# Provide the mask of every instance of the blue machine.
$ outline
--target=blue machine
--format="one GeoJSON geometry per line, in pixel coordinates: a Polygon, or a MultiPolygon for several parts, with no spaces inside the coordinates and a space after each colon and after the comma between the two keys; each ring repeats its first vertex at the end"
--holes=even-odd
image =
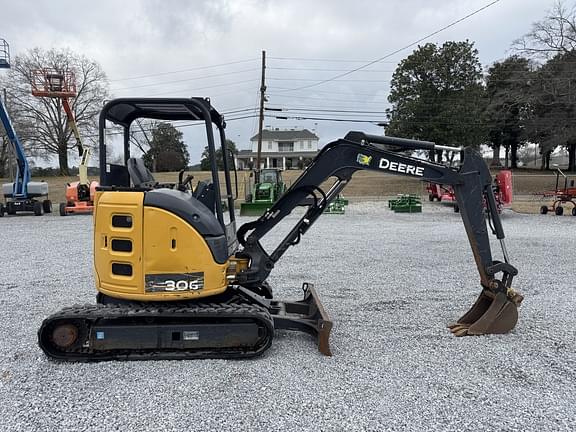
{"type": "MultiPolygon", "coordinates": [[[[4,216],[5,212],[11,215],[21,212],[32,212],[38,216],[52,211],[52,206],[50,200],[48,200],[48,184],[44,182],[30,182],[31,175],[29,166],[22,146],[5,107],[0,97],[0,119],[6,132],[7,137],[15,151],[17,161],[16,172],[14,182],[1,185],[6,204],[4,205],[0,203],[0,217],[4,216]]],[[[10,56],[8,43],[4,39],[0,39],[0,69],[6,69],[10,68],[10,56]]]]}

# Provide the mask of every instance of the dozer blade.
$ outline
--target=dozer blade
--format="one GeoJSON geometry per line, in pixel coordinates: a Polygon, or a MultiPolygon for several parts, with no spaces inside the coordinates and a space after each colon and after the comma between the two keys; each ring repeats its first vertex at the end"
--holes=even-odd
{"type": "Polygon", "coordinates": [[[268,202],[253,202],[251,203],[241,203],[240,212],[240,216],[260,216],[266,212],[272,205],[274,203],[268,202]]]}
{"type": "Polygon", "coordinates": [[[495,293],[486,289],[484,289],[469,311],[465,314],[455,323],[447,325],[451,332],[456,336],[491,334],[500,334],[507,333],[515,327],[518,319],[518,307],[524,297],[511,290],[511,295],[507,295],[503,293],[495,293]]]}
{"type": "Polygon", "coordinates": [[[318,348],[321,353],[327,356],[332,356],[329,341],[330,334],[333,324],[325,310],[312,284],[303,283],[304,298],[302,301],[288,302],[272,301],[270,310],[274,323],[275,329],[282,329],[302,331],[306,332],[317,338],[318,348]]]}

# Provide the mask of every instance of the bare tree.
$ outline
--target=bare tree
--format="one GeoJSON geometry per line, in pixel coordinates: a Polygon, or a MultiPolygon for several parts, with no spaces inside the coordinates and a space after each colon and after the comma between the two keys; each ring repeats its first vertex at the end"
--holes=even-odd
{"type": "Polygon", "coordinates": [[[152,131],[157,127],[159,122],[154,120],[140,119],[136,119],[132,128],[130,136],[131,141],[141,152],[143,156],[150,150],[152,139],[152,131]]]}
{"type": "Polygon", "coordinates": [[[574,66],[576,59],[576,6],[566,7],[563,1],[558,0],[543,19],[533,24],[532,31],[514,42],[513,49],[536,60],[545,60],[533,83],[531,94],[533,101],[524,130],[541,144],[542,167],[548,167],[551,153],[557,145],[565,145],[569,155],[569,170],[576,171],[576,130],[573,119],[576,108],[576,70],[574,66]]]}
{"type": "Polygon", "coordinates": [[[3,82],[13,109],[12,115],[21,140],[26,146],[26,150],[46,157],[56,155],[58,159],[60,175],[69,175],[68,151],[76,144],[60,99],[56,98],[41,98],[31,95],[32,71],[44,68],[51,68],[61,71],[72,71],[76,78],[77,96],[70,101],[84,143],[95,148],[98,126],[98,114],[104,101],[109,95],[107,78],[99,64],[92,60],[68,50],[52,50],[46,51],[39,48],[34,48],[21,55],[17,55],[13,60],[12,68],[3,82]]]}
{"type": "Polygon", "coordinates": [[[529,57],[535,58],[548,59],[553,57],[558,54],[562,54],[567,53],[576,49],[576,6],[569,8],[565,6],[563,1],[558,0],[543,19],[533,24],[531,31],[522,37],[513,42],[513,49],[518,52],[529,57]]]}

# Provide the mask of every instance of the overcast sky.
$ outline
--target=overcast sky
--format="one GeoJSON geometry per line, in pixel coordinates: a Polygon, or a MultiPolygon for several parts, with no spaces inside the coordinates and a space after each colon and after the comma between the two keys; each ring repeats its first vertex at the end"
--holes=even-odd
{"type": "MultiPolygon", "coordinates": [[[[382,57],[427,35],[488,4],[494,0],[158,0],[102,0],[91,2],[60,0],[53,2],[0,0],[1,25],[0,37],[9,41],[13,56],[32,47],[67,47],[99,62],[110,79],[110,87],[114,96],[209,96],[219,112],[256,108],[258,101],[261,50],[267,51],[267,79],[269,107],[289,109],[284,115],[298,112],[318,116],[302,109],[372,111],[361,115],[325,112],[323,116],[384,120],[390,78],[398,62],[411,53],[414,48],[407,49],[367,68],[338,80],[301,90],[289,90],[319,82],[382,57]]],[[[508,56],[511,42],[529,31],[533,22],[540,20],[553,5],[554,0],[501,0],[481,12],[427,40],[439,44],[449,40],[473,40],[484,66],[508,56]]],[[[322,145],[352,129],[381,134],[382,129],[367,123],[340,123],[324,121],[265,119],[265,125],[282,128],[303,127],[316,130],[322,145]]],[[[249,139],[257,130],[257,119],[249,118],[228,122],[227,134],[241,149],[249,147],[249,139]]],[[[189,143],[193,161],[197,161],[203,144],[199,144],[190,128],[184,131],[189,143]]],[[[255,110],[226,114],[229,119],[253,114],[255,110]]]]}

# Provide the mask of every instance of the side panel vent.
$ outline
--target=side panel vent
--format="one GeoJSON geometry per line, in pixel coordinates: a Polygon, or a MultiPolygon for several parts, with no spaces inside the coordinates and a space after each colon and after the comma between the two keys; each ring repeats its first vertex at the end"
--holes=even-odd
{"type": "Polygon", "coordinates": [[[131,240],[121,239],[112,239],[111,243],[111,247],[113,251],[122,252],[132,252],[132,242],[131,240]]]}
{"type": "Polygon", "coordinates": [[[132,217],[129,215],[113,215],[112,218],[112,225],[113,227],[122,228],[131,228],[132,226],[132,217]]]}
{"type": "Polygon", "coordinates": [[[124,263],[112,263],[112,272],[114,275],[123,276],[132,276],[133,272],[132,269],[132,265],[124,263]]]}

